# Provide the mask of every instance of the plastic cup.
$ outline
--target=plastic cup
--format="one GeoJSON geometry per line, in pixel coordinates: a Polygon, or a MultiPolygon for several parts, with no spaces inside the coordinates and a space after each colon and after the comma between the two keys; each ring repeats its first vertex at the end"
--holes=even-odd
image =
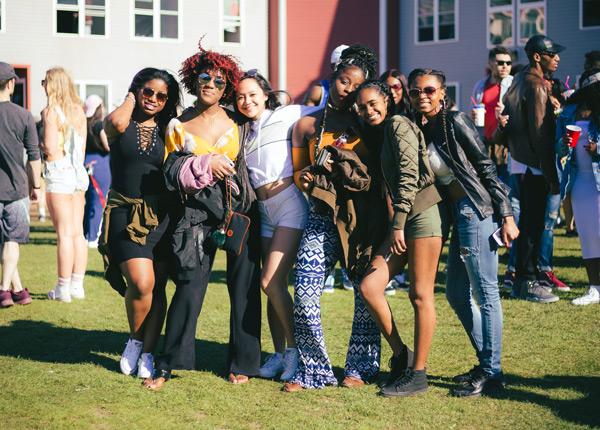
{"type": "Polygon", "coordinates": [[[580,135],[582,130],[579,126],[573,125],[567,125],[566,128],[566,134],[572,139],[571,142],[570,147],[574,148],[577,144],[580,135]]]}
{"type": "Polygon", "coordinates": [[[575,92],[575,89],[568,89],[562,93],[563,98],[566,100],[575,92]]]}
{"type": "Polygon", "coordinates": [[[473,107],[475,114],[475,125],[478,127],[484,127],[485,123],[485,113],[486,113],[484,104],[478,104],[473,107]]]}

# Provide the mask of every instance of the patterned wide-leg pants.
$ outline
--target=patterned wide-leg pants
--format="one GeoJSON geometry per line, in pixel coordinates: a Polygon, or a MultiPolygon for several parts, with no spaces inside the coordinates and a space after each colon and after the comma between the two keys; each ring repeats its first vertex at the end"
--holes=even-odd
{"type": "MultiPolygon", "coordinates": [[[[322,388],[328,385],[337,385],[325,343],[321,318],[320,301],[325,279],[337,262],[341,254],[339,236],[330,216],[318,214],[311,208],[308,222],[302,237],[296,263],[296,275],[294,305],[295,339],[299,354],[299,364],[298,369],[291,382],[298,383],[305,388],[322,388]]],[[[379,371],[380,337],[378,328],[372,320],[355,286],[355,314],[345,370],[346,375],[369,379],[379,371]]]]}

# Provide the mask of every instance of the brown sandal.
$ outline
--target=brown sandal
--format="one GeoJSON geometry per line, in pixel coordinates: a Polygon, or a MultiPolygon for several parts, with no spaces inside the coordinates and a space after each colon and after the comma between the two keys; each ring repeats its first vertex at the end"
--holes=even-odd
{"type": "Polygon", "coordinates": [[[352,389],[353,388],[357,388],[362,387],[366,384],[365,383],[362,379],[350,376],[346,376],[342,382],[342,387],[348,388],[352,389]]]}

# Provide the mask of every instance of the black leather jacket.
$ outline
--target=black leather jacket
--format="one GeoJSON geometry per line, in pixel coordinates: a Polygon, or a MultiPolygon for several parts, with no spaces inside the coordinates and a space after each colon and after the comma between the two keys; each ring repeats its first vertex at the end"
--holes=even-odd
{"type": "Polygon", "coordinates": [[[495,164],[490,158],[474,124],[468,116],[462,112],[446,111],[446,124],[448,139],[445,137],[442,114],[438,114],[435,120],[432,136],[428,136],[428,141],[433,141],[439,152],[441,157],[452,171],[481,217],[487,217],[493,215],[497,217],[504,217],[513,215],[508,196],[508,190],[498,177],[495,164]]]}

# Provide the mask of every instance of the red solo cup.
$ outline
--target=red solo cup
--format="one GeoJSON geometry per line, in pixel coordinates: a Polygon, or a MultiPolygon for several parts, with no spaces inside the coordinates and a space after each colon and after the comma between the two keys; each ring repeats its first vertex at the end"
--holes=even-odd
{"type": "Polygon", "coordinates": [[[574,148],[577,144],[579,137],[581,133],[581,129],[579,126],[573,125],[567,125],[566,128],[566,134],[572,139],[571,142],[570,147],[574,148]]]}

